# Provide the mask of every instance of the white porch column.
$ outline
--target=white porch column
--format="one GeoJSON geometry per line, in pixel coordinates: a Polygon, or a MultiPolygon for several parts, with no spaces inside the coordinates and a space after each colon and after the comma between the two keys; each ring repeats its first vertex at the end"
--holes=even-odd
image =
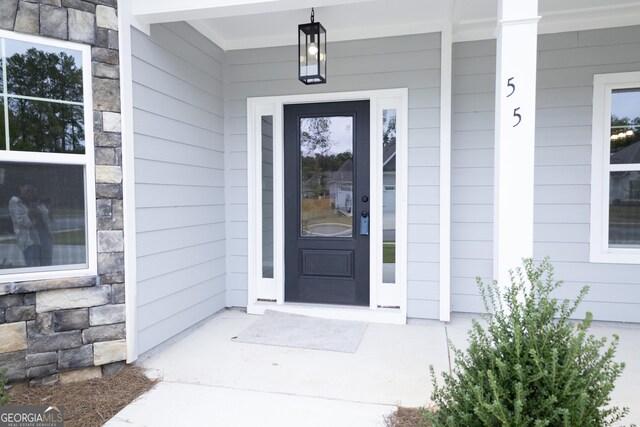
{"type": "Polygon", "coordinates": [[[534,152],[536,75],[538,0],[500,0],[498,9],[496,88],[494,175],[494,218],[493,277],[503,286],[509,286],[509,270],[521,265],[522,257],[533,257],[534,152]]]}

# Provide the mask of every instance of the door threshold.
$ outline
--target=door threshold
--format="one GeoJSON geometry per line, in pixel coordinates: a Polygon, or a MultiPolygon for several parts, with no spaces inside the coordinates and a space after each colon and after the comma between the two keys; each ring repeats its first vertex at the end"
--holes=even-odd
{"type": "Polygon", "coordinates": [[[303,315],[329,319],[360,321],[372,323],[393,324],[406,324],[406,316],[400,308],[374,308],[362,306],[352,306],[321,304],[293,303],[285,303],[279,304],[275,302],[267,301],[257,301],[259,302],[247,304],[247,314],[255,314],[262,315],[267,310],[272,310],[286,313],[303,315]]]}

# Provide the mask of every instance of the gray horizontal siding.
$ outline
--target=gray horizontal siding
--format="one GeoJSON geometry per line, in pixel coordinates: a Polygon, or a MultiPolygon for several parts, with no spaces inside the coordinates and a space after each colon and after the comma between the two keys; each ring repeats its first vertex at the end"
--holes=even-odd
{"type": "Polygon", "coordinates": [[[225,146],[224,141],[224,92],[223,87],[224,53],[186,24],[152,25],[151,37],[133,30],[132,50],[133,81],[137,243],[137,324],[139,353],[145,352],[224,307],[226,300],[225,146]]]}
{"type": "Polygon", "coordinates": [[[409,87],[409,220],[408,313],[410,317],[438,318],[438,281],[439,167],[440,39],[439,34],[418,35],[331,43],[328,47],[331,59],[327,85],[305,86],[297,81],[296,47],[292,46],[227,52],[225,126],[227,143],[228,203],[227,210],[228,234],[228,306],[247,306],[247,253],[246,104],[247,97],[271,96],[323,92],[334,92],[409,87]]]}
{"type": "MultiPolygon", "coordinates": [[[[589,284],[591,289],[581,309],[592,311],[596,319],[640,322],[640,265],[589,263],[592,95],[594,74],[640,70],[640,26],[629,27],[545,35],[539,37],[535,168],[534,255],[537,260],[549,255],[554,264],[557,277],[567,282],[558,295],[564,297],[574,296],[582,285],[589,284]]],[[[458,43],[454,45],[452,169],[452,306],[454,311],[481,311],[482,307],[473,278],[479,276],[488,281],[492,275],[493,126],[495,63],[495,41],[458,43]]]]}
{"type": "Polygon", "coordinates": [[[452,137],[451,238],[451,306],[453,311],[466,312],[482,312],[482,306],[475,282],[475,277],[480,276],[484,280],[490,280],[492,275],[493,207],[493,188],[495,61],[495,41],[479,41],[463,43],[455,43],[453,47],[452,137]]]}
{"type": "Polygon", "coordinates": [[[630,27],[540,36],[537,113],[536,161],[534,227],[534,254],[537,259],[549,255],[554,263],[557,277],[567,282],[561,291],[561,296],[573,297],[583,284],[591,285],[582,310],[591,310],[597,320],[640,321],[640,265],[589,263],[592,99],[594,74],[640,70],[640,26],[630,27]]]}

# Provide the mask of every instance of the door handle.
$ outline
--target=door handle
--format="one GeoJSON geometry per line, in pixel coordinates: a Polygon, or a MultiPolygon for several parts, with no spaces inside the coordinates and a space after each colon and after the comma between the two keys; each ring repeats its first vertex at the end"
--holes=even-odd
{"type": "Polygon", "coordinates": [[[368,236],[369,234],[369,212],[365,210],[364,209],[361,213],[360,220],[360,235],[363,236],[368,236]]]}

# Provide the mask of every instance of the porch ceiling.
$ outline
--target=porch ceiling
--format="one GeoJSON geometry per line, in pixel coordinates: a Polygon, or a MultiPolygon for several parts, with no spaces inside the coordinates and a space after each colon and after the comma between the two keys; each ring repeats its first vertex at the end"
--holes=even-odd
{"type": "MultiPolygon", "coordinates": [[[[226,50],[296,44],[296,24],[308,22],[311,7],[315,7],[316,17],[327,29],[330,41],[335,41],[419,33],[439,30],[445,25],[452,25],[454,41],[494,38],[498,0],[180,0],[136,0],[132,5],[133,14],[143,24],[177,21],[186,21],[226,50]]],[[[640,0],[539,0],[539,13],[542,17],[538,32],[545,33],[632,25],[640,23],[640,0]]]]}

